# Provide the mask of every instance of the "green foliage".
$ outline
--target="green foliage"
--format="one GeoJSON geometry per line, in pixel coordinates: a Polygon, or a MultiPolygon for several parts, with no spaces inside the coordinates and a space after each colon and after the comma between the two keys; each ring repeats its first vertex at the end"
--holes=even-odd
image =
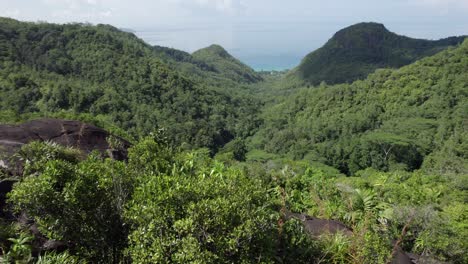
{"type": "Polygon", "coordinates": [[[282,227],[281,232],[281,249],[278,259],[277,263],[296,263],[300,264],[304,263],[313,263],[319,261],[319,257],[321,253],[320,245],[317,240],[313,238],[304,231],[304,227],[301,222],[295,219],[291,219],[293,220],[286,221],[282,227]]]}
{"type": "Polygon", "coordinates": [[[232,56],[219,45],[211,45],[211,46],[197,51],[192,54],[171,48],[157,46],[153,47],[154,52],[164,61],[176,69],[182,72],[186,75],[195,80],[201,81],[205,81],[215,86],[241,87],[247,84],[256,83],[263,80],[260,74],[255,71],[232,56]]]}
{"type": "Polygon", "coordinates": [[[0,260],[7,263],[29,263],[32,259],[32,251],[31,244],[33,237],[23,232],[18,235],[18,237],[14,238],[10,238],[8,239],[11,243],[9,250],[0,260]]]}
{"type": "MultiPolygon", "coordinates": [[[[248,263],[252,262],[267,263],[272,261],[274,253],[277,214],[266,190],[258,181],[247,177],[241,171],[226,168],[220,163],[208,163],[202,161],[208,158],[188,153],[189,160],[176,161],[171,172],[156,175],[149,173],[140,175],[141,184],[137,187],[132,199],[128,205],[125,215],[133,230],[130,235],[128,252],[134,263],[218,263],[222,262],[241,263],[248,263]],[[201,165],[196,160],[202,160],[201,165]]],[[[143,164],[139,171],[146,172],[153,171],[154,163],[159,163],[155,154],[156,161],[143,164]]],[[[150,144],[146,143],[148,154],[153,152],[150,144]]]]}
{"type": "Polygon", "coordinates": [[[22,147],[20,151],[12,158],[19,159],[15,162],[21,162],[24,167],[24,175],[31,175],[37,172],[41,172],[44,168],[44,164],[51,160],[60,160],[75,164],[78,162],[83,155],[80,151],[69,147],[65,147],[55,143],[51,142],[33,142],[22,147]]]}
{"type": "Polygon", "coordinates": [[[353,238],[354,242],[350,249],[353,254],[353,263],[388,263],[391,258],[392,249],[389,245],[389,239],[388,234],[382,233],[378,226],[374,224],[374,225],[369,224],[366,226],[364,225],[354,232],[359,235],[353,238]]]}
{"type": "MultiPolygon", "coordinates": [[[[243,138],[250,135],[258,125],[257,110],[260,103],[247,97],[245,92],[225,88],[233,86],[233,81],[216,81],[217,76],[222,76],[226,73],[217,70],[216,76],[197,77],[163,62],[157,52],[150,46],[130,33],[120,31],[113,27],[104,25],[72,24],[62,25],[42,23],[24,23],[10,19],[0,18],[0,42],[9,47],[7,56],[0,56],[0,97],[5,100],[0,101],[0,107],[2,122],[26,118],[30,115],[50,116],[57,112],[64,112],[75,116],[86,114],[124,130],[132,138],[144,136],[153,131],[163,127],[167,129],[171,142],[179,145],[183,143],[190,144],[193,148],[208,147],[214,152],[236,136],[243,138]],[[12,118],[6,115],[13,112],[18,117],[12,118]],[[234,119],[239,121],[236,125],[234,119]]],[[[242,75],[242,71],[249,71],[256,76],[252,70],[243,65],[237,65],[236,73],[242,75]]],[[[225,59],[235,65],[233,59],[225,59]]]]}
{"type": "Polygon", "coordinates": [[[444,260],[452,261],[455,263],[466,263],[468,259],[466,255],[466,249],[468,245],[465,238],[468,234],[468,228],[467,224],[468,216],[468,205],[457,202],[445,207],[441,213],[434,217],[434,219],[428,224],[427,228],[421,231],[416,239],[414,248],[417,252],[433,254],[444,260]]]}
{"type": "Polygon", "coordinates": [[[447,47],[457,45],[464,41],[464,37],[452,37],[435,41],[415,39],[398,35],[387,30],[382,24],[374,23],[360,23],[338,31],[323,47],[311,53],[305,57],[301,63],[290,75],[289,80],[295,77],[314,85],[318,85],[323,81],[329,84],[345,83],[354,81],[358,79],[363,79],[379,68],[398,68],[411,63],[424,57],[433,55],[447,47]]]}
{"type": "Polygon", "coordinates": [[[86,262],[74,256],[67,252],[63,252],[65,253],[46,253],[38,258],[36,264],[85,264],[86,262]]]}
{"type": "Polygon", "coordinates": [[[248,151],[245,143],[244,140],[240,139],[241,138],[236,138],[224,146],[218,153],[216,157],[219,160],[224,160],[228,161],[230,160],[234,160],[242,162],[246,161],[246,155],[248,151]]]}
{"type": "Polygon", "coordinates": [[[195,51],[192,55],[194,59],[204,62],[209,65],[212,65],[213,71],[221,73],[229,79],[233,80],[237,83],[254,83],[262,80],[262,77],[252,69],[235,58],[230,55],[225,49],[218,45],[211,45],[209,47],[195,51]]]}
{"type": "Polygon", "coordinates": [[[338,233],[334,235],[327,235],[322,238],[321,241],[323,249],[324,259],[326,260],[325,263],[349,263],[353,261],[349,254],[349,250],[351,245],[351,241],[349,237],[346,236],[341,233],[338,233]]]}
{"type": "Polygon", "coordinates": [[[265,162],[277,158],[276,155],[269,153],[266,152],[261,150],[256,149],[251,151],[250,150],[247,154],[246,152],[246,158],[248,161],[259,162],[265,162]]]}
{"type": "MultiPolygon", "coordinates": [[[[67,242],[69,249],[66,253],[49,252],[38,257],[39,263],[325,263],[389,263],[394,246],[442,261],[466,263],[468,209],[466,205],[468,140],[466,131],[468,67],[468,42],[397,70],[379,70],[364,80],[348,84],[330,86],[323,82],[316,88],[296,89],[301,81],[284,79],[285,73],[256,73],[215,45],[191,54],[162,47],[151,47],[132,35],[107,25],[26,23],[0,17],[0,122],[15,123],[43,116],[76,119],[97,125],[134,141],[126,162],[104,159],[95,153],[87,157],[76,150],[46,142],[26,144],[14,158],[24,162],[24,173],[8,197],[15,213],[24,213],[34,221],[45,238],[67,242]],[[284,220],[287,211],[324,219],[335,219],[351,228],[342,233],[312,237],[298,219],[284,220]],[[259,117],[260,101],[268,103],[259,117]],[[289,90],[278,89],[295,86],[289,90]]],[[[382,25],[362,24],[341,31],[323,48],[305,59],[299,70],[314,71],[313,78],[335,82],[345,82],[363,77],[378,67],[398,67],[457,43],[461,40],[454,38],[434,42],[414,40],[389,33],[382,25]],[[321,64],[332,62],[332,70],[321,64]],[[319,57],[319,66],[312,62],[319,57]]],[[[30,235],[19,231],[13,224],[1,221],[0,242],[4,261],[33,262],[30,235]]],[[[112,149],[123,147],[111,136],[108,141],[112,149]]]]}
{"type": "Polygon", "coordinates": [[[129,150],[128,164],[108,159],[104,160],[93,154],[84,159],[69,158],[66,154],[69,149],[45,143],[32,143],[22,148],[27,150],[31,168],[15,186],[9,198],[15,212],[24,212],[35,221],[40,231],[46,238],[68,242],[70,254],[46,254],[39,259],[46,263],[61,261],[80,263],[85,260],[92,262],[111,262],[132,261],[136,263],[175,262],[217,263],[221,262],[244,263],[272,263],[279,258],[287,260],[295,259],[293,255],[277,255],[286,250],[300,252],[293,245],[302,246],[301,260],[315,252],[302,230],[294,228],[279,234],[279,219],[277,198],[259,178],[249,176],[237,168],[227,168],[222,164],[209,158],[207,149],[194,152],[176,152],[165,142],[163,133],[157,133],[144,139],[129,150]],[[45,150],[42,154],[37,150],[45,150]]]}
{"type": "MultiPolygon", "coordinates": [[[[40,231],[51,239],[67,241],[73,241],[75,249],[80,256],[93,261],[115,261],[122,258],[121,253],[126,244],[127,229],[124,225],[121,217],[125,203],[132,191],[132,174],[128,172],[125,165],[121,162],[100,159],[97,155],[92,155],[81,162],[63,160],[53,156],[47,156],[37,159],[41,154],[36,152],[36,159],[32,159],[36,173],[24,175],[24,179],[15,185],[14,189],[9,196],[16,212],[23,211],[37,222],[40,231]]],[[[43,148],[51,148],[45,143],[32,143],[34,147],[43,144],[43,148]]]]}
{"type": "Polygon", "coordinates": [[[276,104],[269,105],[263,112],[264,124],[252,139],[254,147],[271,153],[298,160],[305,158],[311,161],[322,162],[350,175],[369,167],[384,171],[401,170],[414,170],[424,167],[425,171],[436,171],[446,174],[466,172],[467,138],[465,119],[467,115],[466,89],[468,66],[468,40],[458,47],[447,50],[397,70],[379,70],[364,80],[345,85],[325,86],[312,89],[303,89],[291,95],[278,99],[276,104]]]}
{"type": "Polygon", "coordinates": [[[284,172],[282,180],[285,187],[285,205],[294,212],[304,213],[320,218],[341,220],[354,229],[352,237],[326,237],[317,242],[320,249],[315,256],[321,256],[323,261],[333,263],[388,263],[395,241],[399,241],[401,247],[406,251],[428,255],[434,258],[463,264],[466,260],[463,253],[466,248],[466,215],[467,209],[463,202],[466,197],[466,184],[459,183],[466,175],[457,175],[450,179],[442,176],[424,174],[420,171],[411,173],[405,172],[384,173],[371,169],[359,172],[357,177],[330,177],[317,169],[308,169],[304,173],[284,172]]]}

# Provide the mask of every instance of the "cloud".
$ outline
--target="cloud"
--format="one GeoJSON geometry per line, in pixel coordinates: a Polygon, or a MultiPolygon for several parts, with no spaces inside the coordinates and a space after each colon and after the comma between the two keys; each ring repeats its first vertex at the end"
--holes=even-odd
{"type": "Polygon", "coordinates": [[[5,9],[7,10],[0,11],[0,16],[4,17],[19,18],[20,16],[20,11],[17,9],[5,9]]]}
{"type": "Polygon", "coordinates": [[[126,20],[133,24],[141,24],[150,22],[156,24],[168,22],[175,22],[186,23],[200,19],[217,19],[222,20],[234,17],[244,14],[247,6],[240,0],[139,0],[128,1],[110,0],[42,0],[50,9],[49,13],[54,20],[59,21],[88,21],[94,23],[117,23],[126,20]]]}
{"type": "Polygon", "coordinates": [[[390,1],[358,0],[353,1],[345,0],[293,0],[289,1],[279,0],[0,0],[0,15],[28,21],[44,20],[57,23],[76,22],[107,23],[122,27],[137,27],[141,28],[203,24],[211,24],[222,26],[227,26],[252,22],[259,23],[281,24],[289,22],[295,22],[308,23],[310,28],[311,23],[334,23],[340,26],[361,21],[380,21],[387,23],[394,21],[412,21],[417,24],[423,21],[432,21],[436,26],[442,22],[446,24],[451,22],[455,25],[467,24],[462,21],[467,21],[468,0],[394,0],[390,1]]]}
{"type": "Polygon", "coordinates": [[[111,17],[113,13],[111,9],[106,7],[102,0],[43,0],[43,2],[46,6],[50,7],[51,12],[51,16],[56,19],[66,21],[70,19],[75,19],[90,21],[99,21],[105,18],[111,17]]]}
{"type": "Polygon", "coordinates": [[[436,8],[452,9],[453,8],[464,8],[468,9],[468,0],[411,0],[414,4],[425,7],[436,8]]]}
{"type": "Polygon", "coordinates": [[[239,14],[243,13],[246,9],[246,5],[239,0],[194,0],[197,5],[204,8],[209,8],[226,13],[231,14],[239,14]]]}

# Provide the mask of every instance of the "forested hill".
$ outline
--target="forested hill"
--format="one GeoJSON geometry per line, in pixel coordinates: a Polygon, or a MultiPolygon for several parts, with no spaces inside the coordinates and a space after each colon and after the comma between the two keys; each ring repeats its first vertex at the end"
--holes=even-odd
{"type": "Polygon", "coordinates": [[[198,79],[202,79],[216,86],[239,86],[239,84],[248,84],[255,83],[262,81],[262,77],[251,68],[232,56],[222,47],[218,45],[214,45],[197,51],[192,54],[175,49],[165,47],[157,46],[153,48],[156,54],[165,61],[191,78],[196,80],[198,79]]]}
{"type": "Polygon", "coordinates": [[[218,45],[213,45],[199,50],[192,53],[193,57],[208,64],[213,65],[214,69],[218,72],[222,72],[227,77],[238,82],[243,82],[252,83],[257,82],[262,80],[262,77],[251,68],[232,56],[222,47],[218,45]]]}
{"type": "Polygon", "coordinates": [[[462,44],[455,48],[450,48],[435,55],[421,60],[397,70],[387,69],[378,70],[366,79],[352,83],[332,86],[322,85],[315,89],[304,89],[282,100],[280,104],[274,105],[266,109],[264,114],[265,126],[252,140],[254,147],[292,158],[324,162],[349,174],[370,167],[381,170],[407,169],[412,170],[422,168],[442,172],[468,173],[466,161],[468,155],[466,121],[468,105],[467,95],[468,85],[468,39],[462,44]]]}
{"type": "Polygon", "coordinates": [[[290,78],[297,78],[313,85],[318,85],[323,81],[329,84],[333,84],[351,82],[358,79],[362,79],[379,68],[397,68],[411,63],[424,57],[433,55],[449,46],[457,45],[463,42],[464,37],[451,37],[435,41],[409,38],[410,37],[401,36],[389,31],[384,25],[376,23],[359,23],[343,29],[339,31],[322,47],[306,56],[298,67],[292,71],[290,78]]]}
{"type": "Polygon", "coordinates": [[[40,116],[51,115],[63,111],[74,114],[89,114],[98,119],[108,120],[135,137],[149,133],[158,127],[163,127],[167,129],[172,141],[177,144],[185,143],[195,147],[208,147],[214,150],[237,136],[250,133],[250,129],[256,126],[255,116],[257,103],[244,96],[234,94],[221,86],[213,87],[202,81],[194,81],[182,71],[175,69],[161,60],[151,46],[131,34],[107,25],[68,24],[64,25],[41,23],[26,23],[6,18],[0,18],[0,108],[3,112],[2,117],[13,119],[14,114],[36,113],[40,116]]]}

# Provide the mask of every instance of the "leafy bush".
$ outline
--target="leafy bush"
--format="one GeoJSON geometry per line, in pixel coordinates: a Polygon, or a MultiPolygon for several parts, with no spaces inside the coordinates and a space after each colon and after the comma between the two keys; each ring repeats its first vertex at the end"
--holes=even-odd
{"type": "MultiPolygon", "coordinates": [[[[257,180],[248,178],[241,171],[225,168],[221,163],[199,163],[188,160],[176,161],[171,173],[152,174],[148,173],[140,175],[141,184],[137,187],[132,199],[128,204],[125,216],[132,229],[127,252],[135,263],[185,263],[190,262],[205,263],[233,262],[237,263],[254,262],[271,262],[274,256],[277,213],[267,191],[257,180]]],[[[155,163],[150,161],[139,170],[144,172],[155,163]]]]}

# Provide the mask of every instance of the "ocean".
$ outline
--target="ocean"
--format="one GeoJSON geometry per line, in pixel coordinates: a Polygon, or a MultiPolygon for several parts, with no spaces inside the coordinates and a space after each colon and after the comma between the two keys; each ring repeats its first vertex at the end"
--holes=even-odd
{"type": "Polygon", "coordinates": [[[192,53],[197,50],[208,46],[212,44],[218,44],[222,46],[232,55],[255,70],[259,71],[282,70],[291,69],[297,66],[305,55],[323,45],[336,28],[329,29],[308,26],[307,30],[304,24],[284,23],[285,24],[251,23],[246,24],[226,25],[199,24],[187,26],[170,26],[141,29],[136,29],[135,34],[150,44],[174,48],[192,53]],[[313,34],[307,32],[313,31],[313,34]]]}

